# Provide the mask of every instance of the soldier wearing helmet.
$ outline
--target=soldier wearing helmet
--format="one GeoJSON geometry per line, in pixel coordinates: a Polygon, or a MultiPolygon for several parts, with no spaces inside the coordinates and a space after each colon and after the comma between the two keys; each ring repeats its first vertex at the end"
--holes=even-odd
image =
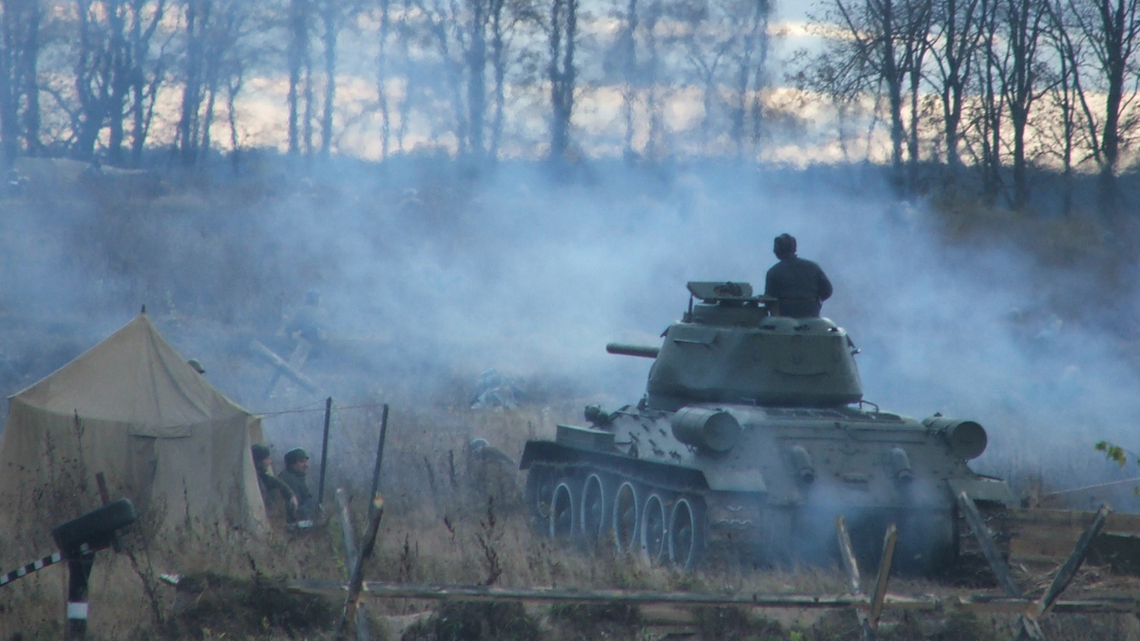
{"type": "Polygon", "coordinates": [[[292,491],[297,500],[298,506],[289,517],[289,521],[305,527],[312,525],[312,521],[316,516],[317,511],[316,500],[312,495],[307,485],[305,478],[309,469],[309,456],[303,448],[294,448],[284,454],[284,460],[286,467],[280,474],[280,479],[286,483],[292,491]]]}
{"type": "Polygon", "coordinates": [[[796,239],[791,235],[784,233],[774,239],[774,252],[779,261],[768,270],[766,277],[765,295],[775,297],[778,301],[777,315],[798,318],[819,317],[822,303],[833,294],[832,285],[819,265],[812,261],[800,258],[796,254],[796,239]]]}

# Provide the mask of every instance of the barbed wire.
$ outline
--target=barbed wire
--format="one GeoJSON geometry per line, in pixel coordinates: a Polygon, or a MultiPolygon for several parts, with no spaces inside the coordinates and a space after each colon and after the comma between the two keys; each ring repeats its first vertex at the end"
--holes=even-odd
{"type": "MultiPolygon", "coordinates": [[[[262,418],[291,414],[324,413],[325,410],[323,406],[324,400],[294,408],[285,410],[269,412],[251,412],[262,418]],[[322,406],[319,407],[309,407],[318,403],[322,406]]],[[[384,404],[380,403],[367,404],[347,406],[338,406],[334,405],[332,409],[334,413],[345,410],[374,409],[381,410],[384,404]]]]}

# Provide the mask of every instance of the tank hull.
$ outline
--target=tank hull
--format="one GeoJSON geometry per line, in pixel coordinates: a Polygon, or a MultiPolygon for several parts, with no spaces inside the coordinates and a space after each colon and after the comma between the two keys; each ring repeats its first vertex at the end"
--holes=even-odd
{"type": "MultiPolygon", "coordinates": [[[[947,455],[941,432],[908,417],[849,408],[770,408],[704,404],[670,412],[623,407],[605,427],[559,426],[556,440],[529,440],[520,465],[528,471],[527,502],[535,529],[540,534],[593,546],[604,545],[647,561],[690,568],[710,560],[767,567],[793,567],[800,564],[829,565],[838,560],[836,519],[844,517],[858,559],[869,568],[878,563],[887,526],[894,524],[900,535],[894,558],[897,569],[912,574],[934,575],[956,565],[962,534],[956,507],[955,492],[963,489],[986,504],[1006,504],[1014,499],[1003,482],[974,474],[963,462],[947,455]],[[742,426],[736,442],[727,452],[679,441],[693,439],[694,421],[684,424],[678,417],[718,413],[731,417],[742,426]]],[[[723,443],[721,428],[712,443],[723,443]]]]}

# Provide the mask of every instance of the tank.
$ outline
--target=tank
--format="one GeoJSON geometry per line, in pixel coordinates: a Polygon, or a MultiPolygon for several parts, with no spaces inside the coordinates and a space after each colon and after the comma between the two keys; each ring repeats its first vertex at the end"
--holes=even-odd
{"type": "Polygon", "coordinates": [[[747,282],[689,282],[689,304],[681,319],[667,327],[660,346],[608,344],[610,353],[653,359],[644,396],[635,404],[611,410],[591,405],[584,410],[585,425],[557,425],[555,440],[528,440],[519,466],[527,472],[525,497],[533,526],[541,534],[594,547],[607,546],[650,562],[692,568],[714,557],[766,566],[832,563],[838,556],[836,517],[844,516],[857,557],[864,563],[877,562],[889,523],[899,531],[894,566],[911,573],[930,574],[955,566],[970,531],[958,516],[956,496],[964,491],[986,512],[1013,505],[1014,497],[1003,480],[976,474],[966,463],[986,450],[987,433],[977,422],[935,414],[922,420],[888,412],[865,400],[855,358],[858,351],[846,331],[827,318],[792,318],[775,315],[776,300],[755,294],[747,282]]]}

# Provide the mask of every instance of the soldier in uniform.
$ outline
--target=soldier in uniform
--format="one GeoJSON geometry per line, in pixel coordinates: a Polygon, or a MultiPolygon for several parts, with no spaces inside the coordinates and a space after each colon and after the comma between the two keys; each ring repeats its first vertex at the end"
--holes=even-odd
{"type": "Polygon", "coordinates": [[[284,482],[274,475],[270,461],[270,449],[264,445],[256,444],[251,447],[251,452],[255,463],[260,491],[268,511],[276,511],[277,507],[276,495],[280,496],[283,502],[287,516],[295,512],[298,506],[298,501],[291,488],[284,482]]]}
{"type": "Polygon", "coordinates": [[[285,468],[280,475],[280,479],[292,490],[297,502],[297,506],[288,520],[292,523],[310,525],[316,514],[316,501],[307,486],[305,478],[309,469],[309,456],[303,448],[293,448],[284,455],[285,468]]]}
{"type": "Polygon", "coordinates": [[[822,303],[833,294],[832,285],[818,264],[812,261],[796,257],[796,238],[786,233],[774,238],[774,252],[779,261],[768,270],[766,277],[765,295],[778,298],[778,315],[796,318],[819,317],[822,303]]]}

